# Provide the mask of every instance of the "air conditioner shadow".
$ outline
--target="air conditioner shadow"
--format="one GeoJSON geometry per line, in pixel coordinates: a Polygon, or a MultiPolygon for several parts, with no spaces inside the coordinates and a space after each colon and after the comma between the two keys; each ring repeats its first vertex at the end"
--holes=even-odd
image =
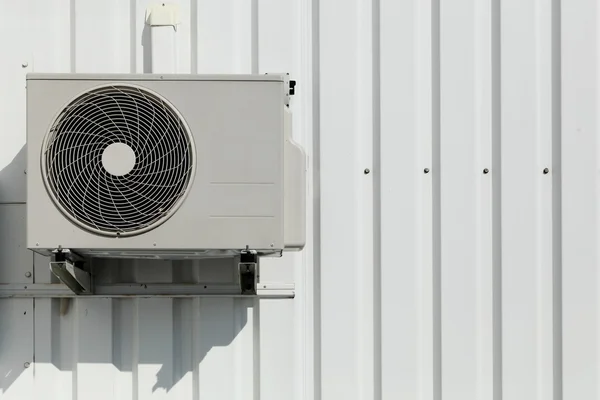
{"type": "MultiPolygon", "coordinates": [[[[0,283],[4,284],[13,283],[25,283],[29,280],[25,275],[26,271],[31,271],[33,266],[33,254],[26,249],[25,239],[26,163],[26,146],[23,146],[16,154],[9,164],[0,170],[0,251],[2,255],[0,259],[0,283]]],[[[33,301],[28,299],[0,299],[0,393],[5,393],[26,370],[27,363],[32,361],[33,355],[33,301]]],[[[27,384],[24,380],[20,385],[27,384]]]]}
{"type": "MultiPolygon", "coordinates": [[[[76,386],[80,395],[113,384],[85,375],[108,366],[131,377],[138,385],[137,391],[171,391],[184,377],[197,374],[213,366],[236,362],[231,344],[236,340],[252,343],[258,321],[248,324],[255,311],[255,300],[251,298],[181,298],[153,297],[111,299],[81,298],[75,300],[11,298],[0,299],[0,394],[21,393],[33,384],[36,391],[48,381],[53,385],[46,390],[56,390],[56,373],[70,371],[72,381],[85,381],[86,385],[66,383],[64,390],[71,390],[76,386]],[[88,387],[90,382],[97,384],[96,388],[88,387]]],[[[36,283],[47,283],[53,281],[48,269],[48,260],[27,250],[25,234],[26,208],[26,150],[25,145],[7,166],[0,171],[0,250],[4,256],[0,260],[0,283],[32,283],[25,272],[33,272],[36,283]]],[[[236,278],[234,261],[230,259],[175,262],[149,260],[105,260],[93,266],[101,282],[108,283],[234,283],[236,278]]],[[[252,346],[242,346],[244,350],[252,357],[252,346]]]]}
{"type": "MultiPolygon", "coordinates": [[[[135,382],[149,382],[155,376],[151,391],[169,391],[189,374],[199,374],[204,362],[222,364],[222,359],[234,360],[231,343],[242,333],[246,339],[254,334],[253,326],[248,326],[248,315],[252,316],[255,303],[254,298],[185,298],[149,297],[148,298],[82,299],[71,300],[68,309],[60,305],[61,299],[45,300],[53,303],[50,309],[52,323],[46,327],[50,333],[36,327],[36,335],[60,335],[65,333],[66,337],[53,341],[52,350],[45,349],[40,353],[46,357],[36,356],[36,365],[47,362],[62,371],[71,371],[83,365],[112,364],[119,372],[128,372],[135,382]]],[[[212,260],[176,262],[160,261],[104,260],[100,263],[94,263],[94,268],[103,284],[132,282],[163,283],[167,280],[174,283],[230,283],[235,274],[232,260],[212,260]]],[[[76,379],[85,379],[79,370],[76,379]]],[[[41,309],[36,312],[46,312],[41,309]]]]}
{"type": "Polygon", "coordinates": [[[0,172],[0,204],[6,204],[25,203],[26,199],[26,146],[23,146],[15,156],[13,160],[5,167],[0,172]]]}

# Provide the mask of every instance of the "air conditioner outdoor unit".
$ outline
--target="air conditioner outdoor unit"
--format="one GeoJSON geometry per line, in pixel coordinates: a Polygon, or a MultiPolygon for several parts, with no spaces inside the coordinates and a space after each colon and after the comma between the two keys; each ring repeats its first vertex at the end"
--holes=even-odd
{"type": "Polygon", "coordinates": [[[285,74],[269,75],[29,74],[27,82],[27,246],[36,252],[50,254],[58,249],[68,249],[86,257],[126,257],[183,258],[238,254],[249,249],[260,255],[277,255],[286,250],[302,250],[305,240],[306,160],[303,150],[292,140],[289,101],[295,87],[285,74]]]}

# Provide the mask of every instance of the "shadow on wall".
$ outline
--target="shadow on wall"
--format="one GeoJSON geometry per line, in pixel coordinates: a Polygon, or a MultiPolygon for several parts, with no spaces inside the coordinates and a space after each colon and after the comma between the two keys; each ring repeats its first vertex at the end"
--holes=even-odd
{"type": "MultiPolygon", "coordinates": [[[[188,373],[198,373],[199,364],[209,362],[202,368],[211,368],[212,364],[222,366],[234,361],[231,344],[242,331],[249,336],[254,334],[251,326],[246,326],[254,307],[254,299],[216,298],[197,298],[179,299],[157,297],[130,299],[0,299],[0,395],[11,391],[21,393],[21,385],[29,386],[42,375],[44,383],[59,380],[58,371],[73,371],[72,379],[85,381],[86,385],[68,385],[65,390],[78,386],[80,392],[94,389],[86,387],[89,382],[96,382],[98,388],[113,384],[84,375],[91,369],[82,365],[112,365],[116,370],[129,373],[131,386],[138,385],[137,390],[149,391],[170,390],[188,373]],[[35,362],[31,370],[25,364],[35,362]],[[51,365],[55,368],[45,368],[44,364],[51,365]],[[146,383],[152,387],[140,387],[146,383]]],[[[0,173],[0,232],[18,232],[16,239],[4,233],[0,236],[0,251],[8,255],[21,252],[24,256],[9,262],[1,262],[0,283],[27,283],[24,273],[33,267],[36,283],[50,282],[47,260],[26,250],[24,218],[7,217],[17,212],[25,216],[26,182],[26,152],[24,146],[12,161],[0,173]]],[[[178,283],[233,283],[235,279],[235,263],[230,259],[211,259],[213,260],[168,262],[157,260],[99,260],[93,264],[99,282],[178,283]]],[[[252,346],[247,350],[252,353],[252,346]]]]}
{"type": "MultiPolygon", "coordinates": [[[[33,262],[32,253],[26,250],[25,237],[25,220],[26,178],[25,172],[26,164],[26,149],[24,145],[18,152],[10,163],[0,170],[0,251],[3,255],[0,261],[0,283],[22,283],[27,281],[24,275],[25,268],[31,270],[33,262]]],[[[31,362],[33,355],[33,301],[25,299],[0,299],[0,393],[5,393],[26,370],[26,362],[31,362]]],[[[27,384],[22,379],[17,386],[27,384]]]]}
{"type": "MultiPolygon", "coordinates": [[[[35,348],[35,365],[50,364],[60,371],[78,371],[71,377],[79,382],[94,382],[94,375],[103,375],[103,364],[124,373],[122,378],[113,382],[97,382],[98,386],[119,384],[123,379],[127,380],[124,386],[134,386],[140,392],[170,391],[185,377],[212,366],[220,367],[235,359],[231,344],[247,325],[249,312],[253,310],[253,301],[249,299],[189,299],[142,298],[136,299],[87,299],[75,300],[65,315],[60,315],[60,300],[41,300],[44,305],[39,310],[36,304],[36,313],[45,312],[51,315],[49,325],[40,327],[36,326],[36,336],[52,333],[51,339],[42,345],[43,349],[35,348]],[[97,369],[89,367],[93,364],[97,369]]],[[[81,389],[90,393],[103,393],[101,389],[92,386],[81,389]]],[[[45,316],[36,316],[36,322],[45,316]]],[[[36,337],[36,346],[41,342],[36,337]]],[[[214,383],[202,382],[209,386],[214,383]]]]}
{"type": "Polygon", "coordinates": [[[30,374],[25,373],[29,371],[26,363],[30,363],[33,358],[33,300],[21,299],[0,299],[0,399],[8,391],[10,396],[10,389],[15,392],[23,393],[22,390],[30,386],[30,374]]]}
{"type": "Polygon", "coordinates": [[[26,176],[25,172],[26,168],[26,146],[23,146],[10,163],[0,171],[0,204],[15,203],[24,203],[26,200],[26,176]]]}
{"type": "Polygon", "coordinates": [[[142,41],[141,43],[143,51],[143,73],[152,73],[152,56],[151,35],[150,37],[151,32],[151,28],[145,24],[142,33],[142,41]]]}

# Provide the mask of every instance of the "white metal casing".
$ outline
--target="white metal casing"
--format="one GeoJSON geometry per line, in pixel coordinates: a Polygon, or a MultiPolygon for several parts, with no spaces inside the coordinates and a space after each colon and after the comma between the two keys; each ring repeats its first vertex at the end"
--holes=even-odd
{"type": "Polygon", "coordinates": [[[248,248],[267,254],[303,248],[305,239],[306,158],[302,149],[292,141],[287,75],[186,75],[128,74],[119,75],[65,74],[29,74],[27,78],[27,147],[28,163],[27,186],[27,246],[35,251],[45,254],[57,248],[69,248],[85,255],[129,257],[191,258],[217,254],[230,254],[248,248]],[[57,207],[45,187],[40,165],[44,139],[56,115],[76,97],[93,88],[111,84],[128,84],[151,90],[172,104],[186,122],[194,141],[196,166],[192,184],[180,207],[165,222],[146,232],[128,237],[108,237],[98,235],[71,222],[57,207]]]}

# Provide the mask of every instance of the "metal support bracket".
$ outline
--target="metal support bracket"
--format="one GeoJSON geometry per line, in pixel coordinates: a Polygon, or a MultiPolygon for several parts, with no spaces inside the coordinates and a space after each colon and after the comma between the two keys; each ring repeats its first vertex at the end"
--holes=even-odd
{"type": "Polygon", "coordinates": [[[291,299],[295,297],[295,285],[291,283],[271,283],[259,284],[255,295],[240,294],[239,285],[223,284],[175,284],[167,283],[145,284],[109,284],[95,285],[93,294],[77,294],[64,284],[60,283],[40,283],[36,284],[0,284],[0,298],[153,298],[157,297],[168,298],[244,298],[253,297],[263,299],[291,299]]]}
{"type": "Polygon", "coordinates": [[[61,283],[7,284],[0,284],[0,298],[74,298],[78,297],[107,298],[133,298],[166,297],[170,298],[193,297],[251,297],[275,299],[290,299],[295,297],[295,285],[291,283],[261,283],[259,272],[259,257],[256,252],[248,249],[242,252],[237,267],[238,276],[236,281],[229,283],[127,283],[96,283],[93,274],[84,269],[85,265],[82,258],[66,249],[58,249],[54,253],[49,267],[52,273],[59,278],[61,283]]]}
{"type": "Polygon", "coordinates": [[[74,293],[79,295],[90,294],[92,293],[92,281],[90,273],[80,268],[83,264],[83,261],[76,255],[68,250],[57,249],[53,253],[49,267],[51,272],[74,293]]]}
{"type": "Polygon", "coordinates": [[[92,293],[91,286],[91,277],[89,273],[79,268],[66,259],[65,261],[50,261],[50,269],[53,274],[74,293],[82,295],[92,293]]]}
{"type": "Polygon", "coordinates": [[[256,295],[257,291],[257,286],[259,279],[259,258],[256,252],[246,251],[240,255],[240,262],[238,265],[240,287],[241,289],[241,294],[246,295],[256,295]]]}

